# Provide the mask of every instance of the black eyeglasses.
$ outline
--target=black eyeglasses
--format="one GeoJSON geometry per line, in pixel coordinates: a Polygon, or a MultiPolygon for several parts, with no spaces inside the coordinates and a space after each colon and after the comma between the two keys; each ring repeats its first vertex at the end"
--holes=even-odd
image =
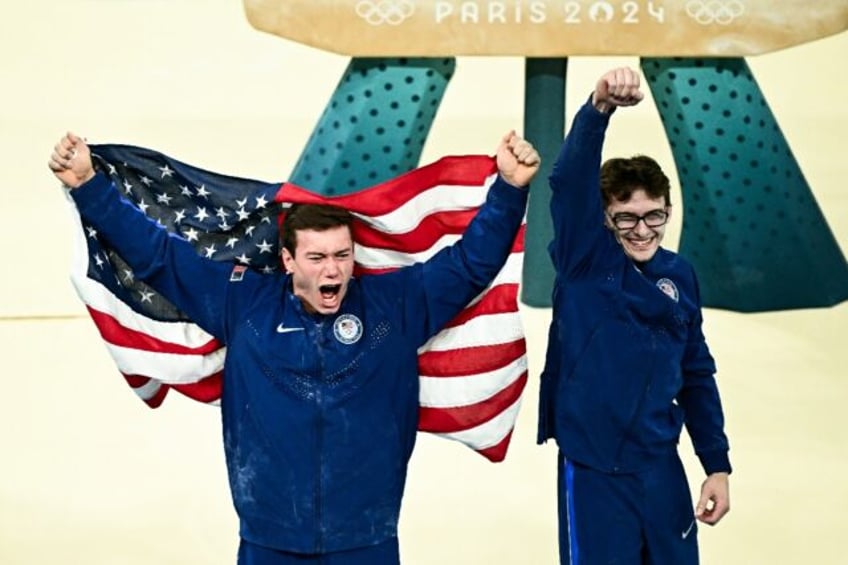
{"type": "Polygon", "coordinates": [[[629,213],[619,213],[609,216],[612,223],[618,230],[625,231],[635,229],[639,222],[643,221],[647,227],[654,228],[662,226],[668,221],[669,213],[663,209],[657,209],[648,212],[641,216],[629,213]]]}

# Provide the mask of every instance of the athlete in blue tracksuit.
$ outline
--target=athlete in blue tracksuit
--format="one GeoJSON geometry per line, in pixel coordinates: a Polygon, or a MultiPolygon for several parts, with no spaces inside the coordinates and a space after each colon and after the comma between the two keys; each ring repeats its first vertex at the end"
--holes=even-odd
{"type": "Polygon", "coordinates": [[[696,517],[708,524],[715,524],[729,509],[728,475],[731,471],[720,400],[714,376],[715,364],[705,342],[697,281],[692,266],[677,254],[659,247],[671,209],[668,180],[654,160],[643,156],[601,162],[602,147],[610,116],[616,107],[637,104],[642,98],[638,72],[625,68],[612,70],[600,79],[591,98],[577,113],[550,176],[554,238],[549,248],[556,270],[552,322],[540,393],[539,443],[553,436],[559,447],[559,485],[560,554],[561,564],[651,564],[690,565],[698,562],[696,517]],[[676,445],[684,423],[707,476],[695,511],[676,445]]]}
{"type": "Polygon", "coordinates": [[[417,351],[493,279],[507,259],[525,210],[528,185],[539,166],[539,156],[530,144],[512,132],[503,138],[496,154],[500,174],[462,240],[425,262],[386,274],[353,278],[353,244],[348,211],[326,206],[300,206],[288,213],[284,227],[282,257],[287,274],[267,275],[200,258],[187,242],[166,232],[123,199],[105,174],[93,172],[88,146],[72,133],[62,138],[51,156],[49,167],[68,186],[82,216],[129,262],[137,277],[154,287],[208,332],[227,345],[222,396],[223,439],[233,502],[240,520],[239,564],[383,565],[399,563],[397,527],[408,462],[415,443],[418,420],[417,351]]]}

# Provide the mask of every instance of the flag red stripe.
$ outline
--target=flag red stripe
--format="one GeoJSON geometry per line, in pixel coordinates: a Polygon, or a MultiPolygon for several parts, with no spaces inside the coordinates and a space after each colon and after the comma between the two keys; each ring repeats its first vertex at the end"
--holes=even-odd
{"type": "MultiPolygon", "coordinates": [[[[154,409],[162,403],[169,388],[173,389],[194,400],[206,403],[214,402],[220,399],[222,387],[223,371],[219,371],[203,378],[199,382],[168,385],[161,383],[158,391],[150,398],[143,400],[154,409]]],[[[131,375],[123,374],[125,379],[131,388],[138,389],[148,384],[153,378],[140,375],[131,375]]]]}
{"type": "Polygon", "coordinates": [[[397,209],[428,187],[443,185],[466,185],[481,186],[487,177],[497,172],[497,166],[493,157],[480,155],[457,157],[446,157],[375,186],[349,194],[331,197],[322,196],[290,183],[283,183],[275,198],[275,202],[291,202],[321,204],[334,204],[369,216],[380,216],[397,209]]]}
{"type": "Polygon", "coordinates": [[[464,309],[445,326],[447,328],[458,326],[476,317],[491,314],[514,312],[518,310],[516,298],[518,289],[518,283],[505,283],[490,288],[480,300],[471,306],[464,309]]]}
{"type": "Polygon", "coordinates": [[[151,397],[143,401],[151,408],[157,408],[161,405],[165,398],[168,392],[169,388],[168,386],[163,384],[152,397],[151,397]]]}
{"type": "Polygon", "coordinates": [[[516,235],[512,248],[512,252],[522,252],[525,250],[526,228],[526,223],[523,223],[520,227],[516,235]]]}
{"type": "MultiPolygon", "coordinates": [[[[442,212],[430,215],[423,219],[415,229],[407,233],[397,234],[382,232],[362,222],[355,222],[353,226],[353,237],[355,242],[360,245],[372,248],[392,250],[412,254],[428,250],[434,246],[441,237],[450,234],[461,235],[476,214],[477,210],[471,210],[462,212],[442,212]]],[[[525,225],[521,225],[513,245],[513,252],[524,251],[525,225]]]]}
{"type": "Polygon", "coordinates": [[[144,386],[153,379],[150,377],[139,375],[130,375],[124,374],[124,377],[130,386],[135,389],[144,386]]]}
{"type": "MultiPolygon", "coordinates": [[[[160,385],[155,394],[151,397],[141,399],[151,408],[158,408],[164,400],[168,391],[168,385],[159,383],[160,385]]],[[[130,387],[134,390],[146,385],[151,381],[157,381],[153,378],[139,375],[130,375],[122,373],[123,376],[130,387]]]]}
{"type": "Polygon", "coordinates": [[[504,460],[511,440],[512,430],[501,440],[501,441],[494,445],[487,448],[475,450],[492,462],[500,462],[504,460]]]}
{"type": "Polygon", "coordinates": [[[462,234],[479,209],[471,209],[459,211],[444,211],[431,214],[422,219],[415,229],[406,233],[388,233],[377,230],[365,222],[358,221],[353,224],[353,236],[356,243],[370,247],[402,251],[408,253],[417,253],[431,248],[441,237],[451,234],[462,234]]]}
{"type": "Polygon", "coordinates": [[[219,371],[201,379],[202,380],[192,383],[176,384],[168,385],[172,388],[188,397],[201,402],[207,403],[219,400],[221,396],[223,375],[223,371],[219,371]]]}
{"type": "Polygon", "coordinates": [[[109,314],[96,310],[89,306],[88,311],[104,340],[113,345],[145,351],[175,354],[207,355],[223,347],[217,340],[212,339],[200,347],[193,348],[171,342],[164,341],[145,333],[125,327],[119,321],[109,314]]]}
{"type": "Polygon", "coordinates": [[[526,353],[526,341],[522,337],[512,342],[482,346],[466,347],[443,351],[427,351],[419,354],[419,371],[422,376],[451,378],[465,376],[494,371],[506,366],[526,353]]]}
{"type": "Polygon", "coordinates": [[[527,381],[527,371],[524,371],[516,380],[493,396],[483,401],[473,404],[447,408],[420,407],[419,414],[419,430],[436,433],[450,433],[470,429],[485,423],[501,413],[512,405],[519,399],[527,381]]]}

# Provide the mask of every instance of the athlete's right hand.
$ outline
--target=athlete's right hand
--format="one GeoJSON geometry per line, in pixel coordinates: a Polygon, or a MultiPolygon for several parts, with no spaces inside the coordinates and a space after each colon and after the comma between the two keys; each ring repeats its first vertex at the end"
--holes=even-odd
{"type": "Polygon", "coordinates": [[[607,72],[597,82],[592,98],[592,103],[599,112],[607,113],[617,106],[634,106],[643,100],[644,94],[640,89],[640,76],[638,72],[628,67],[620,67],[607,72]]]}
{"type": "Polygon", "coordinates": [[[90,150],[83,138],[69,132],[60,139],[55,146],[48,162],[48,167],[63,184],[71,188],[77,188],[95,176],[90,150]]]}

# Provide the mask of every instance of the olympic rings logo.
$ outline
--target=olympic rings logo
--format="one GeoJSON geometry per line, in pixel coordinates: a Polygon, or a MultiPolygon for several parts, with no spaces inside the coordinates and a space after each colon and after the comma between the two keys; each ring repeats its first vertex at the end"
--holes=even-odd
{"type": "Polygon", "coordinates": [[[708,25],[714,23],[722,25],[728,25],[743,14],[745,9],[744,4],[738,0],[723,1],[719,0],[702,1],[696,0],[690,0],[685,6],[687,14],[698,23],[702,25],[708,25]]]}
{"type": "Polygon", "coordinates": [[[382,0],[376,1],[366,0],[362,0],[355,5],[356,14],[370,24],[375,26],[384,24],[395,25],[399,25],[413,14],[414,10],[414,3],[409,0],[382,0]]]}
{"type": "Polygon", "coordinates": [[[612,5],[605,1],[597,1],[590,6],[589,15],[592,21],[604,23],[609,22],[612,20],[614,13],[614,9],[612,5]]]}

